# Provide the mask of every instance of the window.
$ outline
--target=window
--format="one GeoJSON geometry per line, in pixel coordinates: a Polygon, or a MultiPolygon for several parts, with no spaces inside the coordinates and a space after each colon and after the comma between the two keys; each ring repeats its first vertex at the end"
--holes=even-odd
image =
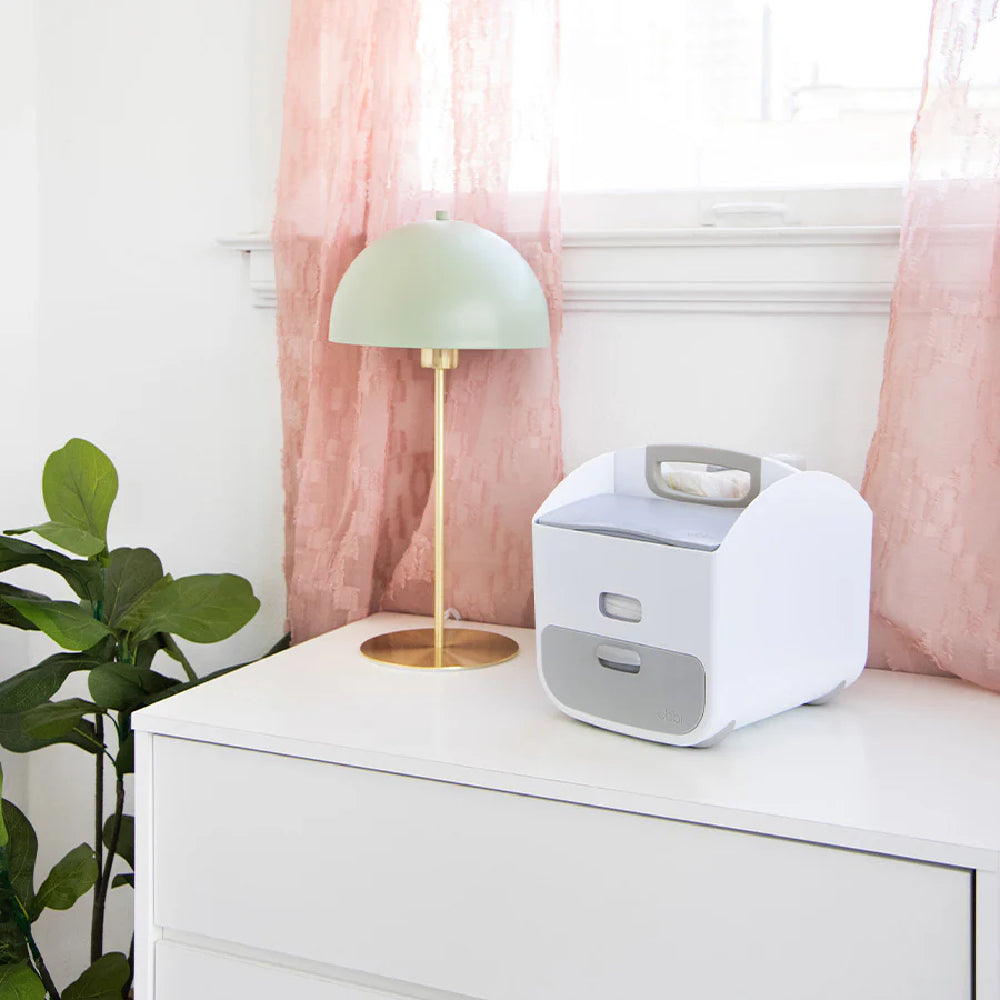
{"type": "Polygon", "coordinates": [[[920,96],[930,19],[930,0],[594,0],[576,0],[563,6],[561,177],[568,220],[589,229],[612,225],[750,225],[896,223],[909,159],[909,138],[920,96]],[[593,198],[595,192],[620,192],[618,198],[593,198]]]}
{"type": "Polygon", "coordinates": [[[562,185],[568,191],[830,186],[903,182],[908,167],[908,140],[920,96],[931,6],[926,0],[628,0],[615,5],[602,0],[584,0],[563,5],[563,109],[562,185]]]}
{"type": "MultiPolygon", "coordinates": [[[[567,230],[690,227],[709,225],[898,225],[909,159],[909,138],[921,92],[932,0],[561,0],[560,168],[564,224],[567,230]]],[[[262,3],[267,19],[267,84],[280,96],[284,3],[262,3]]],[[[445,47],[448,0],[422,0],[421,44],[445,47]]],[[[427,189],[446,189],[451,177],[439,170],[431,150],[450,147],[446,136],[429,130],[420,149],[427,189]]],[[[428,57],[425,100],[430,123],[448,106],[447,75],[428,57]]],[[[274,175],[280,112],[274,109],[268,124],[265,181],[274,175]]],[[[525,168],[520,179],[516,156],[511,179],[513,187],[527,192],[540,171],[518,151],[525,168]]],[[[528,39],[521,56],[528,64],[536,55],[528,39]]],[[[1000,85],[1000,65],[991,69],[1000,85]]],[[[530,11],[532,0],[517,0],[530,11]]]]}

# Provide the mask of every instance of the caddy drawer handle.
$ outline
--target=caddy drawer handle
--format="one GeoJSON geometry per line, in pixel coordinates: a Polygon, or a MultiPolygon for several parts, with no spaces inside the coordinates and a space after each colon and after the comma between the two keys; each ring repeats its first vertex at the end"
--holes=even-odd
{"type": "Polygon", "coordinates": [[[640,656],[635,650],[608,645],[602,645],[596,648],[596,657],[601,666],[605,668],[628,673],[638,673],[640,669],[640,656]]]}

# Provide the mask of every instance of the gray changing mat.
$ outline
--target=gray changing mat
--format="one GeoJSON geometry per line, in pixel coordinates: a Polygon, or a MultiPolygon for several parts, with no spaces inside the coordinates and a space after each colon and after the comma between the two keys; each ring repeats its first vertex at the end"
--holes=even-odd
{"type": "Polygon", "coordinates": [[[716,550],[744,508],[727,508],[670,499],[613,494],[600,494],[569,503],[538,518],[538,523],[542,525],[707,551],[716,550]]]}

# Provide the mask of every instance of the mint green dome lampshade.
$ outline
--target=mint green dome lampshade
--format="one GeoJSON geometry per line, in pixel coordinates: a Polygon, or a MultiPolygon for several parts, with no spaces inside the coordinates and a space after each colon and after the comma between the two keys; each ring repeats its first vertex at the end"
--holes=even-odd
{"type": "Polygon", "coordinates": [[[333,298],[328,338],[335,342],[386,347],[460,349],[541,348],[549,343],[549,316],[544,292],[529,265],[513,246],[496,234],[469,222],[440,219],[407,224],[378,238],[360,253],[344,274],[333,298]]]}

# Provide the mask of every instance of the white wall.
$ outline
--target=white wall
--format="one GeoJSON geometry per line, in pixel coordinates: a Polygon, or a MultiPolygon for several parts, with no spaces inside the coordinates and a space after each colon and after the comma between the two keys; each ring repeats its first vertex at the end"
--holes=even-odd
{"type": "MultiPolygon", "coordinates": [[[[218,646],[188,648],[199,671],[257,656],[281,636],[284,612],[281,549],[280,425],[273,317],[251,308],[242,261],[216,244],[217,236],[257,225],[253,169],[252,29],[246,0],[176,0],[169,4],[59,0],[16,0],[0,5],[0,217],[5,220],[0,255],[0,326],[4,340],[2,415],[5,432],[0,527],[41,521],[40,472],[45,456],[73,436],[87,437],[109,453],[120,473],[120,492],[110,525],[111,544],[153,547],[173,575],[227,570],[248,576],[264,606],[258,616],[241,634],[218,646]]],[[[91,757],[71,748],[53,748],[31,757],[27,809],[41,836],[39,874],[79,841],[90,840],[91,757]]],[[[88,906],[82,901],[72,912],[45,916],[40,933],[58,983],[66,983],[86,965],[88,906]]],[[[8,674],[48,653],[40,641],[5,636],[8,674]]],[[[128,948],[128,890],[115,890],[109,945],[128,948]]]]}
{"type": "MultiPolygon", "coordinates": [[[[38,207],[37,177],[36,52],[34,41],[34,3],[30,0],[19,0],[12,4],[0,4],[0,213],[3,237],[0,241],[0,421],[5,430],[0,468],[0,525],[13,527],[29,522],[34,512],[23,488],[25,475],[41,474],[37,463],[37,408],[34,397],[37,375],[36,317],[38,273],[37,215],[38,207]]],[[[0,677],[16,672],[29,654],[28,636],[12,629],[0,628],[0,677]]],[[[26,801],[27,760],[10,755],[3,755],[4,796],[22,803],[26,801]]]]}
{"type": "Polygon", "coordinates": [[[567,470],[604,451],[653,442],[694,442],[762,453],[801,453],[810,467],[832,472],[859,486],[876,417],[887,317],[877,314],[786,314],[571,312],[566,314],[560,361],[564,453],[567,470]]]}

